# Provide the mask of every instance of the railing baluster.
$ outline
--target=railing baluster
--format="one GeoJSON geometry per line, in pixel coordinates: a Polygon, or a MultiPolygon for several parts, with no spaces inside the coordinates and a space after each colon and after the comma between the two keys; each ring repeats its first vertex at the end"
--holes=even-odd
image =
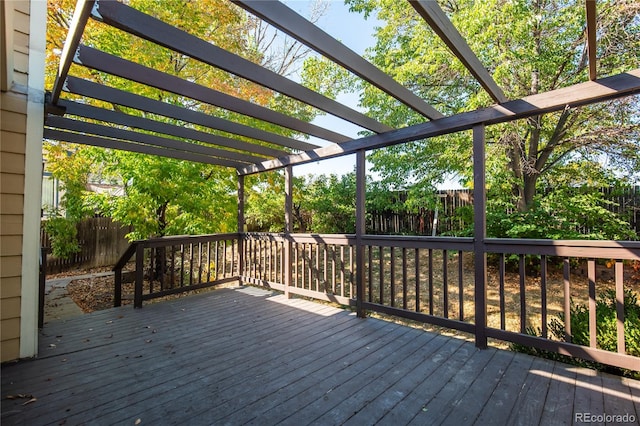
{"type": "Polygon", "coordinates": [[[624,320],[625,320],[624,298],[623,275],[623,263],[620,261],[616,261],[615,266],[616,309],[617,325],[617,351],[622,354],[626,353],[625,342],[624,320]]]}
{"type": "Polygon", "coordinates": [[[500,324],[501,330],[506,330],[506,324],[505,301],[505,278],[506,272],[505,257],[505,253],[499,253],[499,293],[500,315],[500,324]]]}
{"type": "Polygon", "coordinates": [[[373,269],[372,264],[373,256],[372,252],[373,250],[373,246],[368,245],[370,246],[367,246],[368,250],[368,288],[367,286],[368,292],[368,302],[372,303],[373,301],[372,293],[373,291],[373,269]]]}
{"type": "Polygon", "coordinates": [[[332,290],[333,294],[336,294],[336,279],[336,246],[332,244],[332,290]]]}
{"type": "Polygon", "coordinates": [[[449,300],[448,295],[449,297],[448,282],[448,251],[444,249],[442,254],[443,258],[443,303],[444,309],[443,314],[444,318],[449,318],[448,310],[449,308],[449,300]]]}
{"type": "Polygon", "coordinates": [[[396,298],[395,291],[395,261],[394,248],[392,245],[390,248],[390,306],[393,307],[395,306],[395,296],[396,298]]]}
{"type": "Polygon", "coordinates": [[[571,315],[571,303],[570,280],[570,262],[569,258],[563,258],[563,283],[564,305],[565,338],[566,342],[572,342],[571,315]]]}
{"type": "Polygon", "coordinates": [[[403,309],[407,310],[407,298],[408,294],[407,281],[407,251],[404,246],[402,249],[402,275],[403,297],[403,309]]]}
{"type": "Polygon", "coordinates": [[[309,290],[313,290],[313,249],[312,244],[309,244],[308,247],[308,282],[309,290]]]}
{"type": "Polygon", "coordinates": [[[345,295],[345,279],[344,281],[345,275],[345,265],[344,250],[344,246],[341,245],[340,248],[340,295],[344,297],[345,295]]]}
{"type": "Polygon", "coordinates": [[[227,242],[226,238],[223,242],[223,261],[222,266],[223,264],[223,269],[222,274],[223,278],[226,278],[227,276],[227,267],[226,269],[227,263],[227,242]]]}
{"type": "Polygon", "coordinates": [[[524,334],[526,333],[526,280],[525,261],[525,257],[521,254],[519,257],[519,277],[520,305],[520,332],[524,334]]]}
{"type": "Polygon", "coordinates": [[[589,258],[588,263],[589,307],[589,325],[590,347],[595,348],[597,345],[597,335],[596,312],[596,279],[595,260],[589,258]]]}
{"type": "Polygon", "coordinates": [[[189,286],[193,285],[193,278],[194,272],[193,274],[194,252],[194,246],[192,242],[190,245],[190,255],[189,274],[189,286]]]}
{"type": "Polygon", "coordinates": [[[198,284],[202,283],[202,244],[200,241],[198,244],[198,284]]]}
{"type": "Polygon", "coordinates": [[[293,245],[294,261],[293,266],[294,264],[294,279],[293,286],[295,287],[299,287],[299,283],[298,264],[298,243],[294,243],[293,245]]]}
{"type": "Polygon", "coordinates": [[[459,320],[463,322],[464,316],[464,294],[463,271],[463,252],[459,250],[458,253],[458,273],[459,295],[459,320]]]}
{"type": "Polygon", "coordinates": [[[150,265],[148,277],[149,277],[149,292],[153,294],[153,283],[156,272],[156,269],[154,268],[154,264],[156,260],[156,249],[152,247],[150,249],[150,265]]]}
{"type": "Polygon", "coordinates": [[[355,300],[355,259],[354,246],[349,245],[349,249],[350,263],[349,278],[350,288],[349,297],[355,300]]]}
{"type": "Polygon", "coordinates": [[[415,311],[420,313],[421,308],[420,299],[421,295],[420,290],[420,262],[419,249],[415,247],[414,251],[415,279],[415,311]]]}
{"type": "Polygon", "coordinates": [[[180,287],[183,287],[184,285],[184,254],[185,248],[184,244],[181,244],[181,257],[180,276],[180,287]]]}
{"type": "Polygon", "coordinates": [[[324,292],[328,292],[328,280],[327,276],[328,270],[328,246],[327,244],[323,244],[323,290],[324,292]]]}
{"type": "Polygon", "coordinates": [[[428,249],[428,274],[429,308],[429,314],[433,316],[434,310],[434,292],[433,283],[434,285],[433,262],[433,249],[428,249]]]}
{"type": "Polygon", "coordinates": [[[145,248],[143,244],[138,244],[136,248],[136,272],[135,276],[134,299],[134,308],[141,308],[142,306],[143,281],[144,277],[144,250],[145,248]]]}
{"type": "Polygon", "coordinates": [[[316,259],[315,266],[315,271],[316,291],[320,292],[320,243],[316,243],[315,248],[315,255],[316,259]]]}
{"type": "Polygon", "coordinates": [[[379,294],[380,296],[379,303],[382,304],[384,303],[384,250],[383,246],[379,246],[379,255],[380,259],[379,264],[379,294]]]}
{"type": "Polygon", "coordinates": [[[211,281],[211,250],[210,241],[207,241],[206,248],[207,246],[206,252],[207,250],[206,259],[207,264],[206,266],[206,270],[207,272],[206,277],[206,281],[209,282],[211,281]]]}
{"type": "Polygon", "coordinates": [[[547,259],[546,255],[542,255],[541,258],[541,307],[542,335],[544,338],[548,338],[547,315],[547,259]]]}
{"type": "Polygon", "coordinates": [[[171,261],[170,282],[170,287],[173,289],[175,286],[175,245],[171,245],[171,261]]]}

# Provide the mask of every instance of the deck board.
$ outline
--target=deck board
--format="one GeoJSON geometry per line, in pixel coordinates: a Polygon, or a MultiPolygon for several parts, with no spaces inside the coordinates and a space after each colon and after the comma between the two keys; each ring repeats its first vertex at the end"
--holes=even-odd
{"type": "Polygon", "coordinates": [[[412,424],[571,424],[576,412],[638,415],[640,404],[640,382],[497,349],[477,350],[471,342],[449,336],[439,335],[373,318],[358,319],[354,313],[301,299],[287,299],[282,295],[251,287],[236,289],[224,289],[172,301],[146,305],[143,309],[116,308],[71,319],[50,322],[41,332],[39,358],[2,366],[2,425],[87,424],[134,424],[139,418],[142,424],[256,424],[310,424],[389,425],[412,424]],[[30,394],[37,399],[25,405],[28,399],[7,399],[7,395],[30,394]]]}

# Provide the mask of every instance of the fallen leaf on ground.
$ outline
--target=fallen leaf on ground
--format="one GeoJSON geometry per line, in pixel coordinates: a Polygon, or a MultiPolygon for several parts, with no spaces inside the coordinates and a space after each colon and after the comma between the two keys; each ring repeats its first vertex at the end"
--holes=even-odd
{"type": "Polygon", "coordinates": [[[34,402],[37,401],[37,398],[34,397],[32,398],[31,399],[27,401],[22,404],[23,406],[34,402]]]}

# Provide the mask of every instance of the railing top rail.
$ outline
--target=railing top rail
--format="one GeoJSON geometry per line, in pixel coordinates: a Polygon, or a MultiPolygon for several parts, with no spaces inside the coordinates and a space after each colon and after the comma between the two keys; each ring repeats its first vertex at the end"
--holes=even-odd
{"type": "Polygon", "coordinates": [[[517,245],[540,246],[553,246],[576,247],[589,247],[612,248],[619,248],[640,249],[640,241],[623,241],[601,240],[562,240],[540,239],[520,239],[498,238],[488,238],[484,241],[489,245],[517,245]]]}
{"type": "Polygon", "coordinates": [[[115,271],[122,269],[135,253],[138,246],[141,245],[144,247],[153,247],[168,246],[180,244],[185,244],[197,242],[218,241],[229,239],[237,239],[239,235],[238,233],[230,233],[226,234],[215,234],[193,235],[181,235],[160,237],[143,240],[134,240],[116,263],[113,269],[115,271]]]}
{"type": "Polygon", "coordinates": [[[159,237],[145,240],[138,240],[146,247],[150,247],[167,246],[181,244],[185,244],[197,242],[216,241],[220,241],[228,239],[237,239],[240,235],[237,233],[225,233],[223,234],[213,234],[191,235],[180,235],[159,237]]]}
{"type": "Polygon", "coordinates": [[[113,271],[117,271],[122,269],[135,253],[138,245],[141,241],[135,241],[131,243],[127,249],[121,256],[113,268],[113,271]]]}
{"type": "Polygon", "coordinates": [[[550,256],[571,257],[584,257],[608,259],[640,260],[640,242],[620,241],[573,240],[545,240],[523,239],[488,239],[486,242],[487,252],[519,254],[546,255],[550,256]]]}

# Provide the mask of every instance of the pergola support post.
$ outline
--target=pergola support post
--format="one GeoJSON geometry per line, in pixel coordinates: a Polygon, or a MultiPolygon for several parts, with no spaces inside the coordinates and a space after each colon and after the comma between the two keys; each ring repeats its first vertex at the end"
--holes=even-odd
{"type": "Polygon", "coordinates": [[[238,262],[237,271],[239,284],[242,285],[243,283],[244,270],[245,266],[244,251],[245,225],[245,218],[244,214],[245,204],[245,197],[244,193],[245,187],[245,176],[238,174],[237,201],[237,218],[238,240],[237,248],[238,252],[237,255],[238,262]]]}
{"type": "Polygon", "coordinates": [[[365,287],[364,248],[362,237],[366,233],[365,226],[365,216],[366,182],[366,155],[365,150],[359,150],[356,154],[356,208],[355,210],[356,222],[356,304],[357,316],[365,319],[366,315],[363,304],[365,297],[364,291],[365,287]]]}
{"type": "Polygon", "coordinates": [[[285,267],[284,274],[284,293],[286,298],[290,298],[289,288],[291,284],[292,274],[292,266],[291,254],[292,246],[290,235],[293,229],[292,223],[293,219],[292,210],[293,212],[293,173],[292,166],[288,166],[284,168],[285,174],[285,231],[284,254],[284,263],[285,267]]]}
{"type": "Polygon", "coordinates": [[[486,237],[486,186],[485,137],[485,126],[481,124],[473,127],[473,169],[474,187],[473,191],[474,223],[474,254],[475,276],[475,346],[482,349],[487,349],[487,338],[486,331],[487,323],[486,308],[487,300],[486,296],[487,274],[487,257],[485,241],[486,237]]]}

